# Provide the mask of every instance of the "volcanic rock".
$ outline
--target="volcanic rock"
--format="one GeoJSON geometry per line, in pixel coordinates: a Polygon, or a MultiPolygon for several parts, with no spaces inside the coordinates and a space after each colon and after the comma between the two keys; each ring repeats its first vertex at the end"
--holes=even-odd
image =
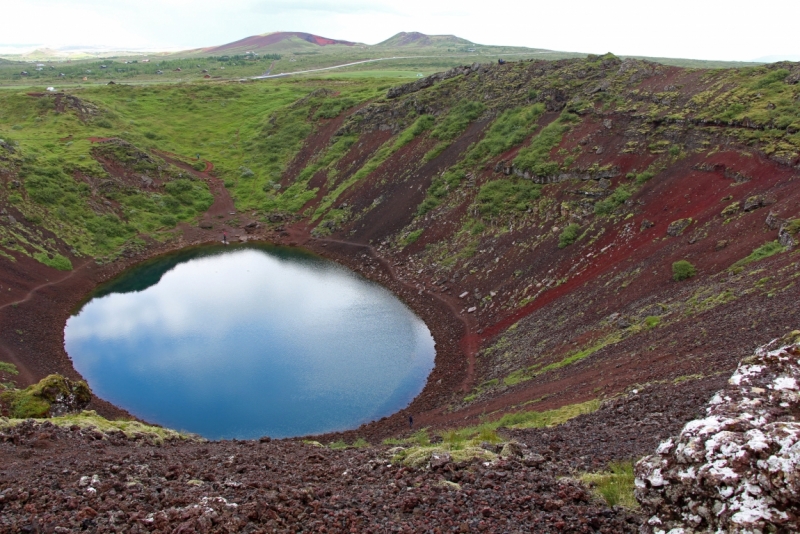
{"type": "Polygon", "coordinates": [[[757,349],[754,356],[743,360],[725,388],[711,399],[705,417],[687,423],[679,435],[662,442],[655,454],[644,458],[636,466],[636,496],[649,518],[642,532],[657,534],[668,532],[797,532],[800,527],[800,424],[797,417],[800,412],[800,330],[789,335],[757,349]]]}

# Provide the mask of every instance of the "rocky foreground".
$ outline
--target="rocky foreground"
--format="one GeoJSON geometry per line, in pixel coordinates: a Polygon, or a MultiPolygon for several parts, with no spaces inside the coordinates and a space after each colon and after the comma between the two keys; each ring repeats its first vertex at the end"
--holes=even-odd
{"type": "Polygon", "coordinates": [[[657,534],[669,533],[716,532],[736,533],[797,532],[800,525],[800,351],[800,330],[759,348],[753,357],[744,360],[730,379],[727,387],[712,398],[705,417],[689,422],[677,437],[664,441],[654,455],[644,458],[637,466],[637,498],[650,516],[642,531],[657,534]]]}
{"type": "Polygon", "coordinates": [[[262,440],[211,442],[134,422],[113,424],[85,412],[66,424],[42,420],[13,421],[0,418],[0,532],[542,532],[609,533],[628,532],[677,533],[704,532],[795,532],[798,524],[799,436],[800,331],[758,349],[753,357],[745,359],[731,378],[720,375],[644,385],[603,403],[599,410],[547,429],[500,429],[504,444],[482,443],[479,455],[441,454],[408,441],[401,447],[379,446],[339,449],[297,440],[262,440]],[[647,456],[637,464],[637,496],[642,508],[610,507],[583,482],[580,475],[604,470],[611,462],[647,456]],[[415,462],[403,462],[413,450],[415,462]]]}
{"type": "MultiPolygon", "coordinates": [[[[394,451],[387,446],[337,450],[297,441],[246,441],[204,442],[88,428],[83,425],[58,427],[48,422],[29,421],[0,431],[0,532],[368,532],[637,532],[644,518],[638,512],[609,506],[575,477],[582,472],[602,469],[608,461],[638,458],[654,450],[659,440],[680,430],[683,423],[701,414],[700,408],[725,380],[717,378],[653,385],[605,403],[596,413],[583,415],[555,428],[501,431],[502,436],[520,443],[495,460],[435,461],[417,470],[391,461],[394,451]]],[[[496,455],[502,449],[485,444],[496,455]]]]}

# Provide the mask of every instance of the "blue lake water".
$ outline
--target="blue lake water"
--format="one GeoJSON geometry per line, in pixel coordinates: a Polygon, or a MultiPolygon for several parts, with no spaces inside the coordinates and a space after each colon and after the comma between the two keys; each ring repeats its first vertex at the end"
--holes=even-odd
{"type": "Polygon", "coordinates": [[[274,247],[200,247],[146,262],[98,289],[90,300],[66,323],[65,346],[77,370],[86,378],[94,393],[147,421],[199,434],[211,439],[297,436],[352,428],[402,409],[421,391],[434,363],[434,342],[426,325],[389,291],[333,263],[297,249],[274,247]]]}

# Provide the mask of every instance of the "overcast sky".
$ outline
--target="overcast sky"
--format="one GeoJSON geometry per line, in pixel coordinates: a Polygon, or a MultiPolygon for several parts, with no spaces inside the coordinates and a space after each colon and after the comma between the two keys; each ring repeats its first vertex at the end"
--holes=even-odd
{"type": "Polygon", "coordinates": [[[18,45],[71,46],[98,46],[119,48],[180,49],[218,45],[251,35],[276,31],[303,31],[328,37],[375,44],[401,31],[419,31],[430,34],[454,34],[481,44],[511,45],[580,52],[728,60],[748,60],[773,55],[800,56],[800,43],[795,26],[800,18],[800,0],[672,0],[666,3],[643,0],[483,0],[205,0],[0,0],[0,48],[18,45]]]}

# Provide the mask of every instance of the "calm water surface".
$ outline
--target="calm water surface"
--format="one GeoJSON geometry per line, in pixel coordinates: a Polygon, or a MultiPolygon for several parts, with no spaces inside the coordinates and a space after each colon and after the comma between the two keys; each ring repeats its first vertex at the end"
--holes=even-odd
{"type": "Polygon", "coordinates": [[[387,290],[335,264],[295,249],[247,246],[194,249],[143,264],[103,287],[66,324],[65,343],[68,354],[97,395],[148,421],[214,438],[286,437],[352,428],[405,407],[422,389],[433,366],[435,352],[433,338],[424,323],[387,290]]]}

